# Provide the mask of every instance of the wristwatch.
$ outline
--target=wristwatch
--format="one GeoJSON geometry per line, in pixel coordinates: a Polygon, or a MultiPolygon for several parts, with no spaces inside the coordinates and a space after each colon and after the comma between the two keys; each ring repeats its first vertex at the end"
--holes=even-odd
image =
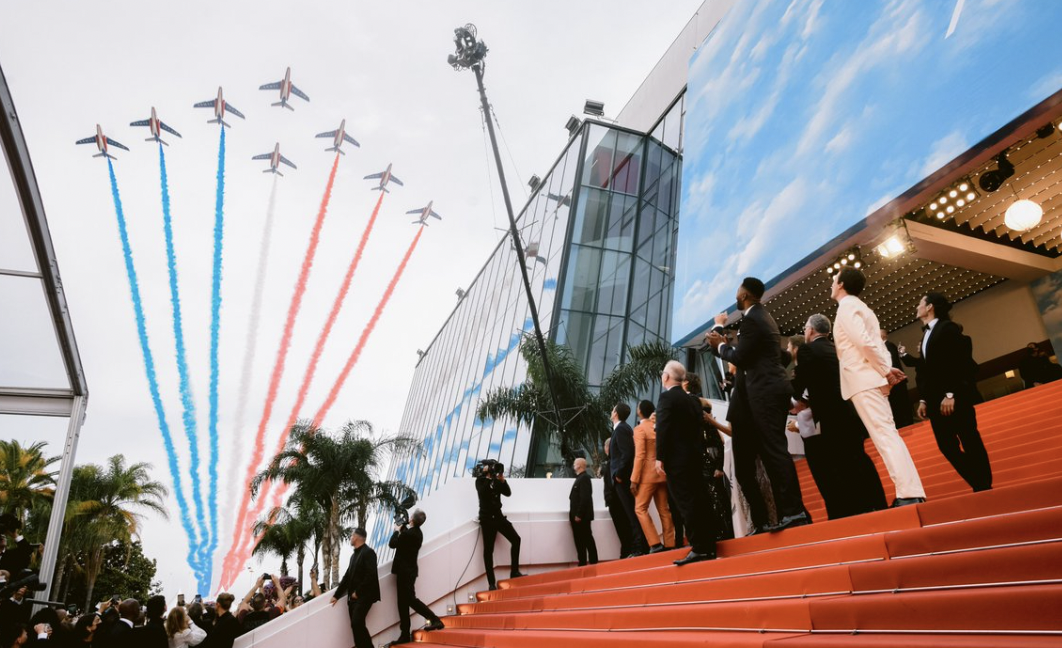
{"type": "Polygon", "coordinates": [[[954,399],[954,394],[950,392],[949,392],[945,394],[945,397],[948,399],[954,399]]]}

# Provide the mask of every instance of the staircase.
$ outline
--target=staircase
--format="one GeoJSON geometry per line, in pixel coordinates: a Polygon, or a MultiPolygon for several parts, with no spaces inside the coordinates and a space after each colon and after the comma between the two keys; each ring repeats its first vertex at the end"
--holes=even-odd
{"type": "MultiPolygon", "coordinates": [[[[917,424],[902,431],[929,495],[927,503],[720,543],[718,560],[676,568],[672,563],[684,550],[539,574],[501,583],[502,590],[478,593],[477,602],[457,605],[459,615],[445,618],[446,630],[416,634],[422,646],[529,648],[583,645],[821,648],[858,647],[1062,647],[1062,383],[1053,383],[979,406],[979,427],[993,463],[995,489],[974,495],[937,450],[929,424],[917,424]]],[[[822,503],[802,462],[801,479],[806,504],[816,520],[826,520],[822,503]]],[[[891,485],[875,451],[867,444],[889,492],[891,485]]]]}

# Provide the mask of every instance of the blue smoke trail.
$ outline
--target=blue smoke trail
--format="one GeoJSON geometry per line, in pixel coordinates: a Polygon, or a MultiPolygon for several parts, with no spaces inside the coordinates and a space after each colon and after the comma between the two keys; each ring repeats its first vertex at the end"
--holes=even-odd
{"type": "Polygon", "coordinates": [[[205,568],[208,587],[212,577],[212,557],[218,545],[217,508],[218,412],[218,391],[219,369],[218,357],[221,297],[222,252],[223,246],[225,151],[225,127],[221,126],[220,140],[218,157],[214,243],[210,341],[210,393],[209,434],[210,448],[209,471],[210,538],[205,568]]]}
{"type": "Polygon", "coordinates": [[[146,323],[123,210],[113,166],[108,158],[108,164],[111,188],[122,246],[139,339],[142,352],[147,380],[168,460],[168,466],[174,485],[174,493],[178,504],[181,523],[188,539],[189,549],[187,560],[193,571],[200,571],[195,549],[199,545],[196,532],[192,525],[172,438],[160,395],[153,358],[150,348],[146,328],[146,323]]]}
{"type": "Polygon", "coordinates": [[[190,474],[194,501],[196,508],[196,519],[201,540],[197,549],[198,561],[201,565],[204,561],[203,548],[207,529],[203,514],[204,508],[200,494],[199,459],[196,413],[189,377],[185,348],[179,292],[178,278],[172,228],[171,205],[168,187],[168,177],[163,146],[160,142],[159,147],[160,177],[163,217],[170,291],[173,314],[173,326],[175,339],[177,368],[179,376],[179,386],[183,409],[183,423],[190,450],[190,474]]]}

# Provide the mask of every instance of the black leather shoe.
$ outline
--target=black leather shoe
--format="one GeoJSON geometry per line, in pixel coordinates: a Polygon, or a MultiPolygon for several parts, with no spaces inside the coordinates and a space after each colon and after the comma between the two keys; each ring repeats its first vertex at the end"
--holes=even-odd
{"type": "Polygon", "coordinates": [[[677,566],[681,566],[697,562],[716,559],[716,555],[714,551],[710,553],[698,553],[692,550],[691,550],[685,558],[673,562],[677,566]]]}
{"type": "Polygon", "coordinates": [[[492,583],[490,584],[489,585],[489,591],[494,591],[498,590],[498,587],[496,583],[492,583]]]}
{"type": "Polygon", "coordinates": [[[635,552],[632,552],[623,558],[633,558],[648,555],[643,552],[637,551],[633,551],[635,552]]]}
{"type": "Polygon", "coordinates": [[[769,532],[775,532],[790,528],[807,525],[811,523],[811,522],[807,514],[803,512],[797,515],[786,516],[781,519],[778,524],[769,528],[769,532]]]}
{"type": "Polygon", "coordinates": [[[904,506],[923,503],[926,501],[924,497],[914,497],[912,498],[897,498],[892,502],[891,508],[896,508],[904,506]]]}
{"type": "Polygon", "coordinates": [[[665,548],[662,544],[658,544],[651,547],[649,553],[652,554],[658,553],[666,550],[665,549],[665,548]]]}
{"type": "Polygon", "coordinates": [[[509,579],[513,579],[526,576],[527,574],[518,571],[516,572],[512,572],[509,579]]]}
{"type": "Polygon", "coordinates": [[[423,631],[436,631],[445,629],[444,623],[439,619],[435,619],[423,627],[423,631]]]}
{"type": "Polygon", "coordinates": [[[754,525],[751,529],[744,537],[749,537],[766,533],[770,530],[770,526],[758,526],[754,525]]]}

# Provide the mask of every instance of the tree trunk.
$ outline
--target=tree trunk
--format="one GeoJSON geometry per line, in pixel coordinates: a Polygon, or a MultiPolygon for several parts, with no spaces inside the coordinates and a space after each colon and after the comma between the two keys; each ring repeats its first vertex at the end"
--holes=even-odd
{"type": "Polygon", "coordinates": [[[303,588],[303,570],[305,555],[305,542],[298,544],[296,560],[297,562],[297,580],[296,593],[299,594],[305,591],[303,588]]]}
{"type": "Polygon", "coordinates": [[[283,555],[280,570],[281,576],[288,576],[288,567],[287,563],[288,555],[283,555]]]}
{"type": "Polygon", "coordinates": [[[331,548],[332,542],[330,524],[323,524],[322,535],[320,548],[321,556],[321,569],[319,575],[320,581],[324,583],[326,589],[331,588],[331,548]]]}
{"type": "Polygon", "coordinates": [[[62,586],[64,583],[64,576],[67,569],[68,562],[71,557],[68,553],[67,556],[58,562],[52,581],[52,600],[63,600],[58,598],[62,590],[62,586]]]}
{"type": "Polygon", "coordinates": [[[331,534],[333,539],[332,550],[332,580],[333,584],[337,584],[340,579],[339,571],[341,542],[340,535],[339,502],[338,494],[336,494],[331,504],[329,521],[331,528],[331,534]]]}
{"type": "Polygon", "coordinates": [[[85,578],[86,584],[86,599],[84,609],[89,610],[94,609],[93,600],[93,590],[103,562],[103,547],[98,547],[92,551],[86,560],[85,578]]]}

